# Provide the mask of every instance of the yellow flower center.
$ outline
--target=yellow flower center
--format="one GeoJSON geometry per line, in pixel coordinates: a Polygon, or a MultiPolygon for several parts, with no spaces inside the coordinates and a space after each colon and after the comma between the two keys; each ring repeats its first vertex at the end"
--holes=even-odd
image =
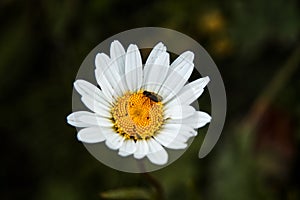
{"type": "Polygon", "coordinates": [[[127,93],[118,99],[112,109],[112,114],[115,128],[117,132],[125,137],[125,138],[130,139],[138,140],[139,139],[147,139],[154,135],[161,127],[163,123],[163,108],[162,103],[158,101],[152,96],[147,95],[142,91],[135,93],[127,93]]]}

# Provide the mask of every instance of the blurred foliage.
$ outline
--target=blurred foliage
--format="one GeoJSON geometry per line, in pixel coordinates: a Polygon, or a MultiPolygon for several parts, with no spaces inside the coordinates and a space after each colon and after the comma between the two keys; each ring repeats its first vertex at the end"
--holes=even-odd
{"type": "Polygon", "coordinates": [[[147,190],[142,188],[123,188],[121,189],[117,189],[104,192],[100,194],[101,197],[105,199],[124,199],[125,196],[128,199],[149,199],[153,198],[153,192],[147,190]]]}
{"type": "MultiPolygon", "coordinates": [[[[282,68],[300,43],[300,4],[295,0],[254,1],[231,0],[227,1],[187,0],[142,1],[93,0],[89,1],[71,0],[60,1],[2,0],[0,4],[0,81],[1,121],[0,125],[2,162],[0,166],[1,199],[27,199],[64,200],[112,198],[111,194],[129,193],[138,198],[151,198],[156,186],[142,175],[122,173],[109,168],[100,163],[89,154],[81,143],[77,142],[75,129],[67,125],[65,118],[71,111],[72,84],[80,64],[92,48],[111,35],[133,28],[147,26],[165,27],[180,31],[190,36],[203,45],[215,60],[223,77],[227,91],[228,101],[228,113],[227,122],[223,134],[214,151],[202,160],[197,159],[198,151],[207,128],[202,129],[190,147],[182,157],[168,167],[150,174],[164,190],[165,199],[273,199],[300,199],[299,149],[300,145],[300,115],[299,94],[300,88],[299,69],[293,73],[278,94],[271,99],[270,104],[254,130],[249,133],[242,128],[243,119],[247,118],[257,97],[261,94],[276,72],[282,68]],[[132,188],[125,191],[121,188],[132,188]]],[[[204,101],[203,108],[209,108],[208,101],[204,101]]],[[[207,91],[203,98],[208,99],[207,91]]]]}

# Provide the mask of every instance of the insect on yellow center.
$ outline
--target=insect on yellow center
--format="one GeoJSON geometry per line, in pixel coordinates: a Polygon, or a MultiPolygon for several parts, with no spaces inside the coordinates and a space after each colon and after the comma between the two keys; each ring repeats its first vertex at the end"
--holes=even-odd
{"type": "Polygon", "coordinates": [[[142,139],[147,139],[154,135],[161,127],[163,123],[163,107],[161,102],[157,101],[152,96],[146,95],[149,94],[142,91],[140,91],[136,93],[127,93],[118,99],[115,104],[112,110],[112,114],[115,128],[117,132],[125,137],[124,138],[137,140],[142,139]]]}

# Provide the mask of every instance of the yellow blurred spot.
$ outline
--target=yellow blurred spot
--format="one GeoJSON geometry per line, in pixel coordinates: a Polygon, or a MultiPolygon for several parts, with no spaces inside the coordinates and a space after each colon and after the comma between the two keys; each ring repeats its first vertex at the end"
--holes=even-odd
{"type": "Polygon", "coordinates": [[[223,38],[222,38],[215,40],[212,44],[212,48],[214,53],[218,56],[226,56],[230,54],[231,54],[233,46],[232,42],[229,38],[225,37],[223,38]]]}
{"type": "Polygon", "coordinates": [[[223,30],[225,26],[225,20],[220,11],[216,10],[207,13],[202,16],[200,20],[200,29],[205,32],[212,33],[219,32],[223,31],[223,30]]]}

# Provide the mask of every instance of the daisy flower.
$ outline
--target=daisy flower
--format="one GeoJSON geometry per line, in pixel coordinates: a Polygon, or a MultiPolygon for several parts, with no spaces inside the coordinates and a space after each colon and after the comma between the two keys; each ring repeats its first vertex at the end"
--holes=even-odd
{"type": "Polygon", "coordinates": [[[197,129],[210,122],[211,118],[207,113],[195,110],[190,104],[194,102],[203,92],[205,87],[209,81],[209,77],[200,78],[192,82],[188,83],[187,82],[194,68],[193,60],[195,55],[190,51],[183,52],[171,65],[169,55],[164,44],[160,42],[153,48],[148,57],[144,66],[143,66],[139,48],[131,43],[126,51],[119,41],[112,41],[110,49],[110,57],[103,53],[98,53],[95,58],[95,77],[99,87],[96,86],[84,80],[75,80],[74,87],[81,96],[81,101],[91,111],[77,111],[70,114],[67,118],[67,122],[71,125],[80,128],[77,135],[78,140],[87,143],[94,143],[105,142],[108,148],[114,150],[118,150],[118,154],[123,157],[132,155],[136,159],[141,159],[146,157],[153,163],[159,165],[165,165],[168,161],[168,154],[165,148],[174,149],[185,149],[190,138],[197,135],[197,129]]]}

